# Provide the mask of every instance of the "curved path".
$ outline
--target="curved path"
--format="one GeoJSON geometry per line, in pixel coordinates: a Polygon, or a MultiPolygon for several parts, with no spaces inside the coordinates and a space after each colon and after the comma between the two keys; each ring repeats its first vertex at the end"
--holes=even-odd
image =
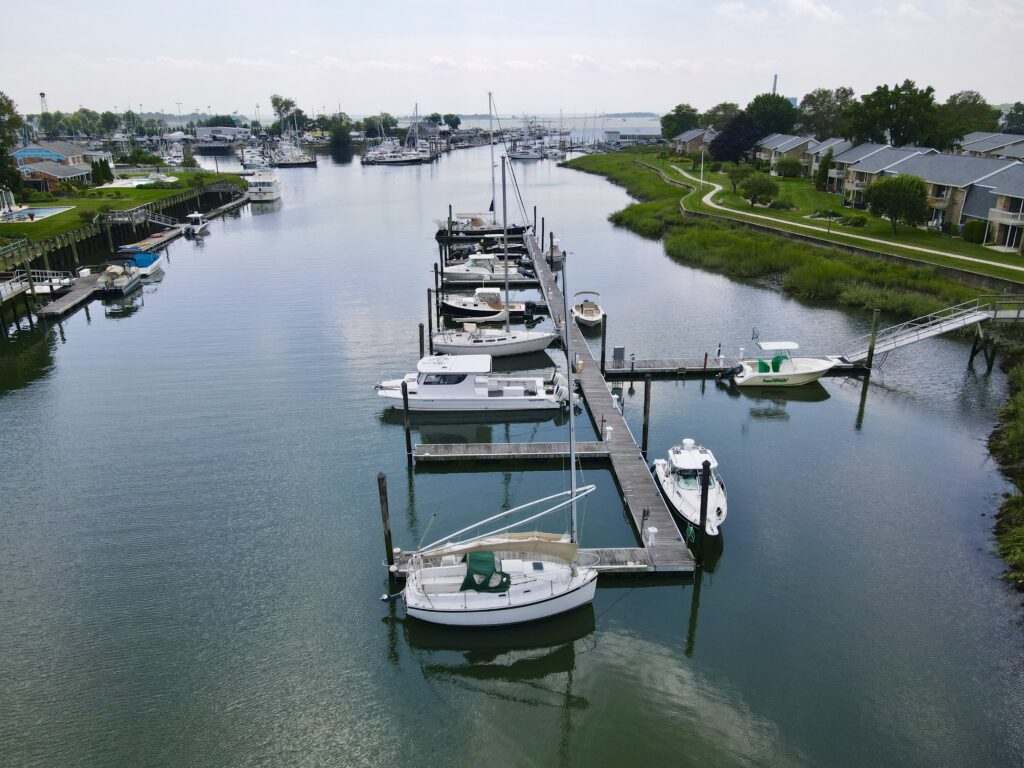
{"type": "MultiPolygon", "coordinates": [[[[842,237],[936,256],[1024,273],[1024,266],[1018,266],[1000,262],[996,262],[908,244],[897,244],[878,238],[845,232],[841,232],[842,237]]],[[[723,190],[723,186],[710,181],[703,181],[713,189],[702,197],[702,202],[712,209],[729,214],[728,218],[756,219],[767,222],[781,231],[787,231],[780,225],[780,219],[761,214],[741,212],[714,202],[713,196],[723,190]]],[[[786,226],[809,230],[821,234],[827,234],[827,230],[821,227],[804,223],[785,221],[786,226]]],[[[687,179],[700,185],[701,179],[683,171],[680,167],[674,165],[670,166],[687,179]]],[[[663,174],[666,181],[673,181],[663,174]]],[[[648,166],[656,170],[661,171],[653,166],[648,166]]]]}

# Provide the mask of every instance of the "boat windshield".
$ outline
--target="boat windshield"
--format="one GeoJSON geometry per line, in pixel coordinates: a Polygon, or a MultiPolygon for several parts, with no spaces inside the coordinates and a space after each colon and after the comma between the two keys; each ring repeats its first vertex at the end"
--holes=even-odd
{"type": "Polygon", "coordinates": [[[451,385],[458,384],[466,379],[466,374],[425,374],[421,382],[426,385],[451,385]]]}
{"type": "MultiPolygon", "coordinates": [[[[700,490],[700,471],[695,469],[674,469],[673,475],[678,486],[684,490],[700,490]]],[[[709,477],[709,488],[714,488],[716,485],[716,474],[712,471],[709,477]]]]}

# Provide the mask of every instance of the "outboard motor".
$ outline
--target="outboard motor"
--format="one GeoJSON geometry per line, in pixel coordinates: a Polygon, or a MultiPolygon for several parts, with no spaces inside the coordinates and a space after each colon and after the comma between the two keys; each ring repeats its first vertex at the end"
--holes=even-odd
{"type": "Polygon", "coordinates": [[[716,376],[716,380],[731,379],[743,371],[743,366],[738,364],[724,371],[719,372],[716,376]]]}

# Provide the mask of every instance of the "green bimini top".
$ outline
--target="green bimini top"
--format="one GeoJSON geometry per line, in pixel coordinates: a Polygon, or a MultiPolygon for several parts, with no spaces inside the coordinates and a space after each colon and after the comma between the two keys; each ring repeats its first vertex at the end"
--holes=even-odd
{"type": "Polygon", "coordinates": [[[504,592],[509,588],[511,579],[509,575],[501,572],[498,557],[492,552],[485,551],[481,552],[469,552],[466,557],[467,572],[459,591],[498,592],[504,592]]]}

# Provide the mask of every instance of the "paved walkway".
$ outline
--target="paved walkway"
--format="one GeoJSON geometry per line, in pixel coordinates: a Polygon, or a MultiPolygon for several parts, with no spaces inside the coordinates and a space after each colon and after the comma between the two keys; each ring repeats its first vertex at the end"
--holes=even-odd
{"type": "MultiPolygon", "coordinates": [[[[972,257],[924,247],[898,243],[864,235],[842,232],[841,236],[845,239],[852,239],[936,256],[1024,273],[1024,267],[972,257]]],[[[755,219],[766,222],[785,232],[785,228],[778,226],[783,223],[788,227],[795,227],[812,231],[819,234],[828,235],[827,229],[819,226],[789,221],[781,222],[778,218],[766,215],[739,211],[714,202],[713,197],[724,189],[721,185],[708,181],[704,181],[713,188],[703,196],[702,202],[710,208],[744,219],[755,219]]],[[[700,185],[700,179],[682,170],[679,166],[672,165],[673,169],[680,173],[683,177],[700,185]]]]}

